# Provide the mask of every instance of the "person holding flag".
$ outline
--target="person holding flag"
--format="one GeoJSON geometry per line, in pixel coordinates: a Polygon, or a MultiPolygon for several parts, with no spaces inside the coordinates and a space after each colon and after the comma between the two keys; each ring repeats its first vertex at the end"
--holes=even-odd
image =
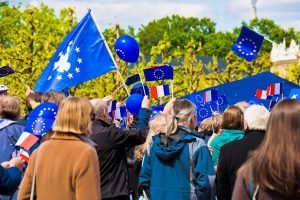
{"type": "Polygon", "coordinates": [[[73,98],[66,98],[61,104],[58,111],[53,129],[54,134],[51,136],[50,140],[41,144],[32,154],[23,180],[21,184],[18,196],[18,200],[28,200],[32,198],[47,200],[60,199],[82,199],[97,200],[101,199],[100,186],[99,164],[94,144],[88,137],[91,132],[93,112],[92,104],[86,98],[71,97],[73,98]]]}

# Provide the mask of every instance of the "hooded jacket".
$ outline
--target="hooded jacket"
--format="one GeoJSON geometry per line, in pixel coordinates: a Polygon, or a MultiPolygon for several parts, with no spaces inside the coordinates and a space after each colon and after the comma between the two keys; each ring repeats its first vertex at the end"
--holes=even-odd
{"type": "Polygon", "coordinates": [[[175,134],[169,135],[163,134],[159,134],[153,137],[153,142],[149,152],[145,154],[139,181],[141,187],[148,195],[151,199],[160,200],[168,200],[207,199],[211,199],[214,179],[215,179],[215,174],[210,155],[208,149],[203,140],[191,134],[189,130],[183,127],[179,127],[175,134]]]}

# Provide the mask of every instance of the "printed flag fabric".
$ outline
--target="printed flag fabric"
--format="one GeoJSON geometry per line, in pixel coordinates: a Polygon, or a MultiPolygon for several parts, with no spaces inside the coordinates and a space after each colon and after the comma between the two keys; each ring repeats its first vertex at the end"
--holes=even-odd
{"type": "Polygon", "coordinates": [[[234,44],[231,49],[238,55],[248,61],[252,61],[253,60],[257,57],[258,53],[259,52],[263,42],[264,38],[263,36],[250,29],[247,27],[243,26],[238,39],[234,44]]]}
{"type": "Polygon", "coordinates": [[[16,145],[17,146],[21,147],[27,150],[29,150],[39,139],[38,137],[34,135],[27,132],[23,132],[17,142],[16,145]]]}
{"type": "Polygon", "coordinates": [[[125,82],[126,85],[128,86],[139,81],[140,81],[140,77],[139,74],[135,74],[135,75],[128,77],[126,81],[125,82]]]}
{"type": "Polygon", "coordinates": [[[48,65],[42,73],[37,82],[34,89],[35,92],[46,92],[52,89],[56,91],[62,91],[65,87],[70,88],[77,85],[105,74],[117,68],[115,65],[104,38],[98,30],[96,25],[90,12],[89,11],[79,23],[66,37],[56,50],[48,65]]]}
{"type": "Polygon", "coordinates": [[[271,96],[274,95],[278,95],[282,94],[282,83],[275,83],[271,84],[269,87],[268,85],[267,91],[267,95],[271,96]]]}
{"type": "Polygon", "coordinates": [[[9,66],[4,66],[0,68],[0,77],[2,77],[15,73],[15,71],[9,66]]]}
{"type": "Polygon", "coordinates": [[[21,150],[19,154],[20,157],[27,162],[29,162],[29,157],[30,159],[29,153],[23,150],[21,150]]]}
{"type": "Polygon", "coordinates": [[[173,79],[173,67],[171,66],[164,65],[162,66],[154,67],[146,69],[144,69],[144,73],[146,81],[153,81],[162,80],[173,79]]]}
{"type": "Polygon", "coordinates": [[[267,95],[267,90],[256,90],[256,97],[259,99],[269,100],[273,97],[267,95]]]}
{"type": "Polygon", "coordinates": [[[122,107],[117,107],[115,113],[115,119],[119,119],[120,120],[125,117],[126,117],[126,107],[124,106],[120,106],[122,107]]]}
{"type": "Polygon", "coordinates": [[[217,101],[218,99],[218,94],[217,90],[207,90],[209,91],[205,91],[203,94],[203,99],[206,104],[206,102],[217,101]]]}
{"type": "Polygon", "coordinates": [[[295,99],[300,100],[300,89],[296,88],[292,88],[294,89],[291,89],[289,96],[290,99],[295,99]]]}
{"type": "Polygon", "coordinates": [[[261,99],[259,99],[255,96],[249,100],[248,103],[251,105],[263,105],[261,101],[259,100],[261,99]]]}
{"type": "Polygon", "coordinates": [[[116,108],[117,100],[113,100],[113,102],[112,100],[108,106],[107,105],[107,110],[111,118],[112,116],[113,120],[115,118],[115,114],[116,108]]]}
{"type": "Polygon", "coordinates": [[[205,104],[205,105],[198,108],[197,111],[197,120],[199,124],[205,119],[210,117],[212,116],[212,112],[211,108],[209,104],[205,104]]]}
{"type": "Polygon", "coordinates": [[[169,86],[170,85],[159,85],[161,86],[157,86],[151,87],[151,96],[152,98],[156,98],[170,95],[169,86]]]}

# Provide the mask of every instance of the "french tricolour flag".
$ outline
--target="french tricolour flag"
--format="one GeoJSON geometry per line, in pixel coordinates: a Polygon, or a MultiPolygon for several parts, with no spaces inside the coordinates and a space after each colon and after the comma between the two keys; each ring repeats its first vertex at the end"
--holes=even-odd
{"type": "Polygon", "coordinates": [[[19,139],[18,140],[16,144],[16,146],[19,146],[27,150],[28,150],[40,139],[34,135],[27,132],[23,132],[19,139]]]}
{"type": "Polygon", "coordinates": [[[29,157],[30,159],[29,153],[23,150],[22,149],[19,153],[19,156],[23,158],[22,159],[26,161],[27,162],[29,162],[29,157]]]}
{"type": "Polygon", "coordinates": [[[120,106],[122,107],[117,107],[115,113],[115,119],[121,119],[127,116],[125,115],[127,114],[126,111],[126,107],[124,106],[120,106]]]}
{"type": "Polygon", "coordinates": [[[216,90],[209,90],[205,92],[204,92],[203,97],[205,104],[206,102],[217,101],[218,99],[218,91],[216,90]]]}
{"type": "Polygon", "coordinates": [[[159,85],[161,86],[157,86],[151,87],[151,94],[152,98],[154,98],[166,96],[170,95],[169,86],[170,85],[159,85]]]}
{"type": "Polygon", "coordinates": [[[258,99],[262,99],[266,100],[272,98],[272,97],[267,94],[267,90],[256,90],[256,96],[258,99]]]}
{"type": "Polygon", "coordinates": [[[282,83],[275,83],[271,84],[269,87],[268,85],[267,91],[267,95],[271,96],[272,95],[278,95],[282,94],[282,83]]]}

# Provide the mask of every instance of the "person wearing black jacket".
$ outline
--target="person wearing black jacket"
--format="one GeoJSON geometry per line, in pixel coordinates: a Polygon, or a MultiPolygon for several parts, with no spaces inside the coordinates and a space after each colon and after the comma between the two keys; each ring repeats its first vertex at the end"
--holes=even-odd
{"type": "Polygon", "coordinates": [[[107,103],[108,99],[103,100],[99,99],[95,99],[91,101],[93,105],[95,113],[95,119],[93,123],[92,133],[90,137],[95,143],[99,159],[101,182],[101,191],[102,199],[107,200],[125,200],[129,199],[128,182],[128,176],[127,161],[126,148],[138,145],[144,143],[146,139],[148,131],[148,124],[150,117],[150,102],[147,96],[145,96],[139,114],[139,120],[136,129],[124,130],[109,123],[109,116],[107,110],[107,103]]]}
{"type": "Polygon", "coordinates": [[[221,148],[219,158],[219,163],[217,171],[217,176],[216,180],[217,186],[217,194],[218,200],[230,200],[233,190],[235,182],[237,172],[241,165],[247,160],[249,153],[254,150],[259,146],[263,139],[270,113],[265,107],[258,105],[253,105],[246,109],[244,114],[244,118],[247,128],[244,138],[226,144],[221,148]]]}

